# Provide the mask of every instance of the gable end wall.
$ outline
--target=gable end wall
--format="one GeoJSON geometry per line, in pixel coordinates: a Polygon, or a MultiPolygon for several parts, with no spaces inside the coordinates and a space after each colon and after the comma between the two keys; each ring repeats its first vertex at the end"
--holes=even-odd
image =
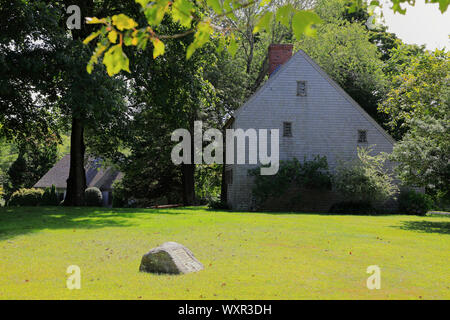
{"type": "MultiPolygon", "coordinates": [[[[304,53],[300,51],[293,56],[254,96],[235,113],[235,119],[232,128],[251,129],[279,129],[280,135],[280,160],[296,158],[301,161],[305,158],[310,160],[316,155],[326,156],[332,172],[339,161],[346,161],[356,157],[357,153],[357,147],[372,146],[375,153],[385,152],[390,153],[393,147],[394,140],[383,131],[375,121],[371,118],[304,53]],[[297,81],[307,81],[307,97],[297,96],[297,81]],[[292,137],[283,137],[283,122],[292,122],[292,137]],[[358,143],[358,130],[367,130],[368,143],[358,143]]],[[[256,165],[228,165],[227,169],[233,169],[233,184],[228,186],[228,204],[235,210],[248,210],[252,208],[252,179],[248,175],[248,170],[256,165]]]]}

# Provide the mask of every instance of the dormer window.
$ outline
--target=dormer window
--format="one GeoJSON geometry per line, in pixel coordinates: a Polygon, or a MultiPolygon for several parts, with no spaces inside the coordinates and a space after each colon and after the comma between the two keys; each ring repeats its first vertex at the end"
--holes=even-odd
{"type": "Polygon", "coordinates": [[[297,96],[306,96],[307,94],[306,81],[297,81],[297,96]]]}
{"type": "Polygon", "coordinates": [[[367,131],[365,130],[358,130],[358,143],[367,143],[367,131]]]}

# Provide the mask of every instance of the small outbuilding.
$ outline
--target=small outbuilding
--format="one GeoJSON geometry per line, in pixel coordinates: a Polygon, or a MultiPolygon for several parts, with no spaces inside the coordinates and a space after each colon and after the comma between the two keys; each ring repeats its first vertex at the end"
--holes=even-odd
{"type": "MultiPolygon", "coordinates": [[[[112,206],[112,201],[113,183],[122,179],[123,173],[120,172],[111,167],[106,167],[102,166],[102,160],[97,158],[91,158],[86,161],[85,169],[86,175],[86,181],[87,187],[96,187],[101,190],[103,198],[103,206],[112,206]]],[[[67,180],[69,176],[70,162],[70,153],[56,163],[34,186],[34,188],[46,188],[55,185],[61,201],[65,198],[67,187],[67,180]]]]}

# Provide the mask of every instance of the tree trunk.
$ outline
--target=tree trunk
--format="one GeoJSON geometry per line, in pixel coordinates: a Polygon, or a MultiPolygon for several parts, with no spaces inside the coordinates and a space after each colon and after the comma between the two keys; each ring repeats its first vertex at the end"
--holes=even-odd
{"type": "Polygon", "coordinates": [[[191,164],[182,164],[182,171],[183,193],[183,205],[195,205],[195,171],[194,154],[195,150],[194,145],[194,116],[190,121],[191,145],[191,164]]]}
{"type": "Polygon", "coordinates": [[[263,81],[269,70],[269,59],[268,54],[267,54],[260,68],[260,70],[257,78],[253,84],[253,86],[251,89],[252,92],[255,92],[260,86],[263,81]]]}
{"type": "Polygon", "coordinates": [[[228,201],[228,192],[226,180],[226,129],[225,127],[222,131],[223,141],[223,163],[222,168],[221,187],[221,195],[220,199],[222,203],[227,203],[228,201]]]}
{"type": "MultiPolygon", "coordinates": [[[[82,119],[74,115],[74,111],[72,114],[71,143],[70,152],[70,165],[69,176],[67,180],[67,184],[66,197],[64,201],[64,206],[84,206],[84,193],[87,186],[84,165],[85,148],[84,139],[84,125],[82,119]]],[[[81,8],[82,22],[84,22],[84,18],[93,15],[94,4],[94,0],[79,0],[73,3],[77,5],[81,8]]],[[[83,23],[80,30],[74,29],[72,31],[72,36],[74,41],[81,41],[89,35],[91,31],[91,29],[83,23]]]]}
{"type": "Polygon", "coordinates": [[[71,141],[70,154],[70,167],[69,176],[67,180],[67,188],[66,197],[64,201],[64,206],[84,206],[84,194],[86,187],[86,178],[84,166],[85,147],[84,140],[84,127],[82,121],[74,116],[72,119],[71,141]]]}
{"type": "Polygon", "coordinates": [[[247,37],[249,41],[249,51],[250,51],[248,56],[247,59],[246,73],[249,74],[251,73],[251,70],[254,52],[254,37],[253,30],[247,30],[247,37]]]}
{"type": "Polygon", "coordinates": [[[193,164],[184,164],[182,165],[183,181],[183,199],[184,205],[194,205],[195,203],[195,182],[194,178],[195,170],[195,165],[193,164]]]}

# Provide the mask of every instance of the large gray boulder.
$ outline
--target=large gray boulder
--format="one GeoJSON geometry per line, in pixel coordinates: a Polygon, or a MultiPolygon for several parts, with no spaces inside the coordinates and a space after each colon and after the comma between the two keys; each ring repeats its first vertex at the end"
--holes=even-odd
{"type": "Polygon", "coordinates": [[[199,271],[203,269],[203,265],[196,259],[191,251],[182,245],[175,242],[166,242],[160,246],[152,249],[142,257],[139,271],[143,272],[173,274],[182,274],[199,271]]]}

